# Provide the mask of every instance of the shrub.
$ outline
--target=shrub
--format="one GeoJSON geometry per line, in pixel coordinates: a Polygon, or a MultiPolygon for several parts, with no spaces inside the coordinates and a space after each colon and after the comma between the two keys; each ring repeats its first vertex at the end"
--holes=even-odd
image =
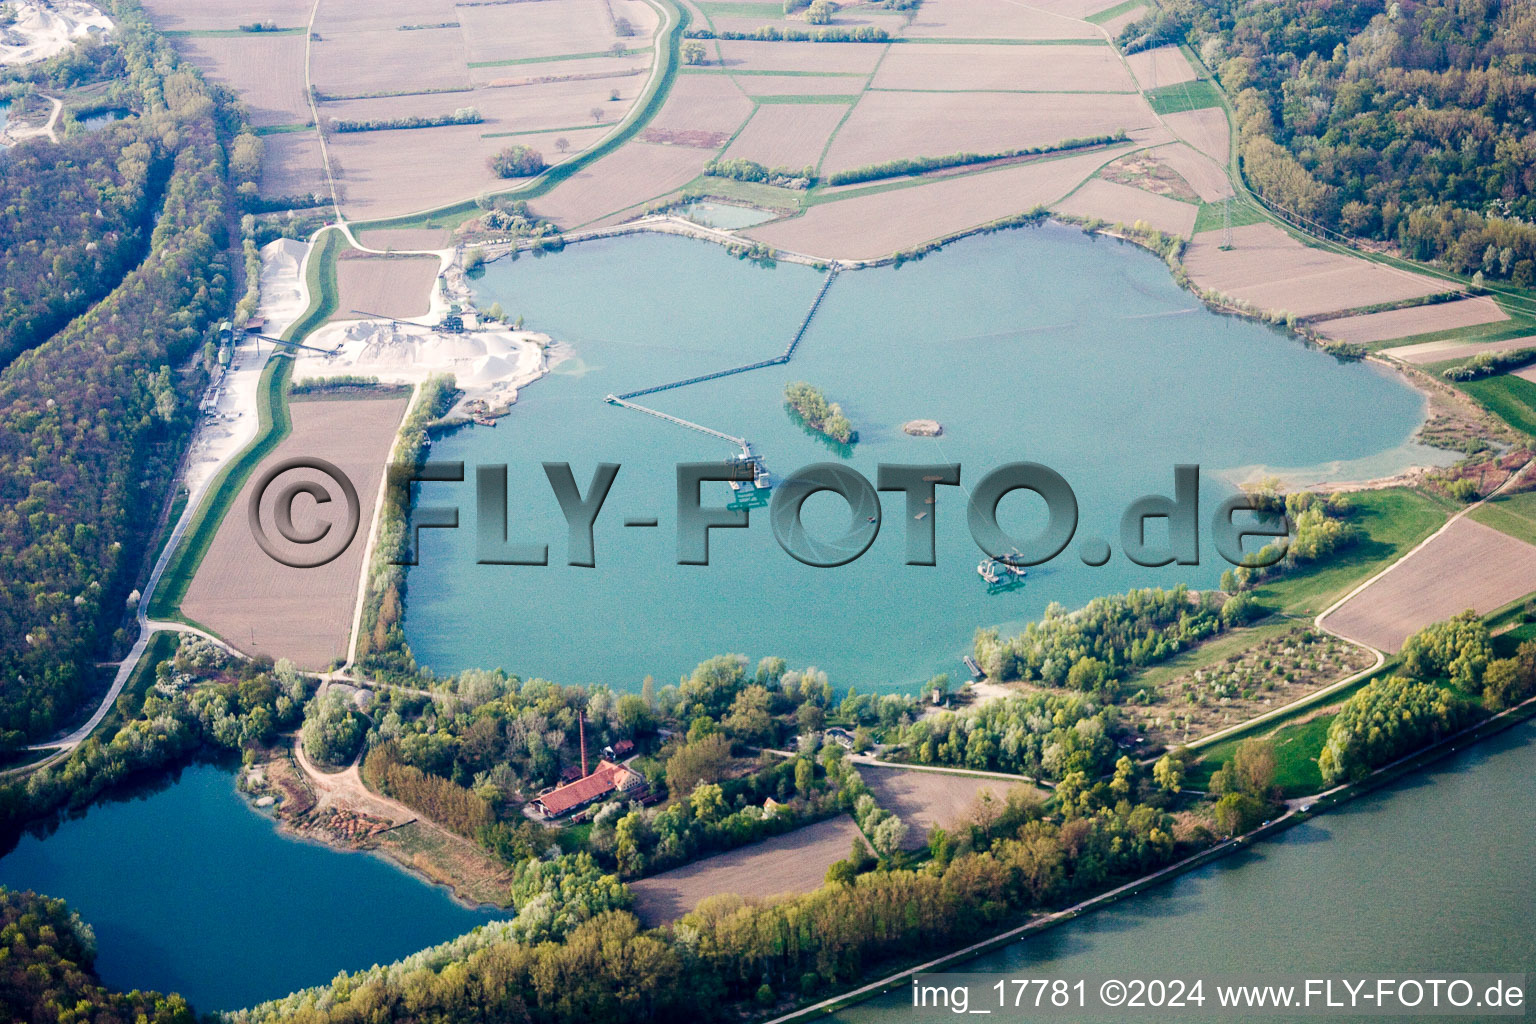
{"type": "Polygon", "coordinates": [[[542,155],[527,145],[519,144],[504,149],[490,158],[489,165],[493,172],[502,178],[525,177],[536,175],[544,170],[547,165],[542,155]]]}

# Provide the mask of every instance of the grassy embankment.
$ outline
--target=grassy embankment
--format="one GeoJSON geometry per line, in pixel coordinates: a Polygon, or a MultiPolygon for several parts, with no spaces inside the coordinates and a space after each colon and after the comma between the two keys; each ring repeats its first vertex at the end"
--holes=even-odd
{"type": "MultiPolygon", "coordinates": [[[[657,42],[657,59],[662,65],[660,74],[654,76],[635,107],[613,134],[585,153],[548,169],[527,183],[493,195],[510,200],[529,200],[546,194],[558,185],[603,157],[609,155],[636,135],[656,116],[669,94],[678,74],[681,41],[690,17],[688,11],[670,0],[652,0],[662,11],[667,28],[657,42]]],[[[387,229],[452,229],[478,214],[480,209],[476,200],[465,201],[411,215],[352,224],[354,232],[387,229]]]]}
{"type": "MultiPolygon", "coordinates": [[[[152,618],[186,621],[179,606],[220,525],[252,472],[290,432],[291,423],[286,400],[286,390],[292,374],[292,359],[275,354],[265,365],[257,390],[258,433],[253,440],[213,481],[165,571],[151,600],[149,613],[152,618]]],[[[307,268],[306,280],[311,302],[304,315],[283,333],[284,340],[300,341],[327,320],[337,308],[336,258],[345,238],[337,230],[324,230],[317,240],[307,268]]]]}

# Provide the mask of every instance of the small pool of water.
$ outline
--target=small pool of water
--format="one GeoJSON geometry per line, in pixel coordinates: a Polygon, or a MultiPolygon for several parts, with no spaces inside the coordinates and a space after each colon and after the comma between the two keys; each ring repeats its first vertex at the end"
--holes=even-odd
{"type": "Polygon", "coordinates": [[[779,214],[754,208],[707,201],[697,201],[675,208],[672,213],[704,226],[724,230],[731,230],[754,226],[775,219],[779,214]]]}
{"type": "Polygon", "coordinates": [[[91,132],[100,131],[109,124],[128,117],[132,111],[125,109],[112,109],[94,113],[79,119],[85,130],[91,132]]]}
{"type": "Polygon", "coordinates": [[[236,789],[231,770],[207,764],[187,767],[173,780],[135,790],[65,822],[49,837],[25,836],[0,861],[0,884],[64,899],[94,928],[99,947],[96,969],[109,987],[181,992],[200,1012],[235,1009],[331,980],[338,973],[386,963],[461,934],[504,913],[470,909],[377,856],[339,850],[285,836],[236,789]]]}

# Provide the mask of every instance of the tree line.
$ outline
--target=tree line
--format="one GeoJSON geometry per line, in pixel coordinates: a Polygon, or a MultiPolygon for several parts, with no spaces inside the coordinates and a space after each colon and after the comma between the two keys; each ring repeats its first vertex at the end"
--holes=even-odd
{"type": "Polygon", "coordinates": [[[1528,57],[1536,48],[1536,20],[1527,4],[1501,0],[1429,0],[1412,4],[1375,0],[1366,3],[1318,4],[1297,0],[1254,5],[1235,0],[1161,0],[1155,11],[1124,29],[1119,42],[1127,51],[1181,41],[1194,46],[1236,102],[1243,170],[1256,191],[1272,204],[1337,232],[1396,244],[1411,259],[1441,261],[1452,270],[1530,287],[1536,280],[1536,142],[1527,129],[1536,112],[1536,71],[1528,57]]]}
{"type": "MultiPolygon", "coordinates": [[[[170,368],[198,350],[207,328],[231,309],[230,268],[224,261],[232,199],[223,142],[240,124],[127,0],[112,7],[117,27],[106,45],[114,57],[102,69],[122,68],[142,115],[117,125],[126,152],[168,173],[149,237],[149,257],[127,272],[107,296],[55,334],[20,352],[0,374],[0,746],[48,734],[78,707],[92,663],[117,625],[192,421],[199,378],[173,375],[170,368]]],[[[76,56],[60,61],[72,69],[76,56]]]]}

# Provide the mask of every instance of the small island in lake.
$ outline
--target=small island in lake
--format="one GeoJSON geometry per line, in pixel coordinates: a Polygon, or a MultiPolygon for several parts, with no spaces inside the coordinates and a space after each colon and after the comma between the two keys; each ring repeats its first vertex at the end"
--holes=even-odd
{"type": "Polygon", "coordinates": [[[943,431],[942,425],[937,421],[930,419],[915,419],[905,423],[902,428],[905,433],[911,436],[930,437],[940,436],[943,431]]]}
{"type": "Polygon", "coordinates": [[[829,402],[820,390],[805,381],[788,383],[784,392],[787,405],[810,428],[841,444],[854,444],[859,436],[838,404],[829,402]]]}

